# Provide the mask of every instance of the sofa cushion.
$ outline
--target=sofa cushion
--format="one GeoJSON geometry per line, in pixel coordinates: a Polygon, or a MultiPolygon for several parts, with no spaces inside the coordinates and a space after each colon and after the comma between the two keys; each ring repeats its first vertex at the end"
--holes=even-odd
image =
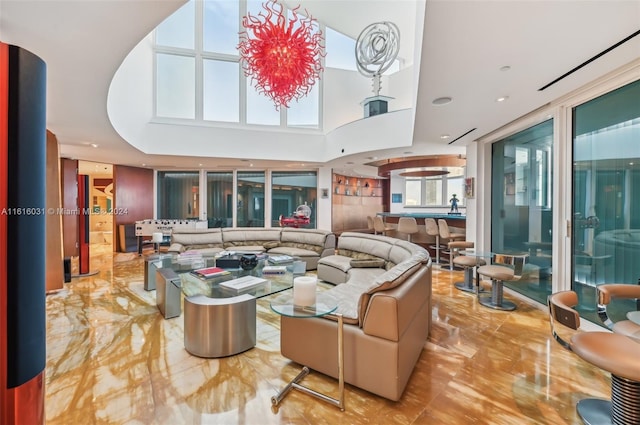
{"type": "Polygon", "coordinates": [[[358,301],[359,322],[363,323],[364,319],[369,303],[372,294],[399,286],[410,276],[418,270],[422,266],[421,256],[414,256],[400,263],[391,269],[381,274],[367,287],[358,301]]]}
{"type": "Polygon", "coordinates": [[[382,259],[350,259],[350,266],[356,268],[380,268],[384,267],[386,262],[382,259]]]}
{"type": "Polygon", "coordinates": [[[205,245],[202,247],[222,247],[223,243],[221,229],[203,229],[199,231],[195,231],[174,233],[172,231],[171,240],[171,244],[181,244],[185,246],[205,245]]]}
{"type": "Polygon", "coordinates": [[[240,244],[236,246],[230,246],[226,248],[226,250],[234,252],[265,252],[264,246],[260,245],[240,245],[240,244]]]}
{"type": "Polygon", "coordinates": [[[338,238],[338,249],[340,254],[357,258],[380,258],[388,260],[391,247],[398,240],[382,236],[362,234],[344,233],[338,238]]]}
{"type": "Polygon", "coordinates": [[[172,243],[168,249],[168,252],[174,252],[181,253],[185,251],[184,245],[183,245],[179,243],[172,243]]]}
{"type": "Polygon", "coordinates": [[[346,285],[338,285],[325,292],[325,293],[329,294],[337,300],[338,306],[336,310],[331,314],[323,317],[333,320],[337,320],[336,312],[342,314],[344,323],[347,324],[359,325],[359,320],[357,308],[362,289],[356,285],[344,284],[346,285]]]}
{"type": "Polygon", "coordinates": [[[353,259],[360,260],[382,260],[386,263],[386,259],[364,252],[354,251],[342,248],[338,248],[338,255],[347,258],[349,262],[353,259]]]}
{"type": "Polygon", "coordinates": [[[273,229],[261,228],[245,228],[225,228],[222,233],[225,248],[233,249],[234,247],[247,246],[259,246],[263,247],[265,243],[280,240],[281,233],[281,229],[277,228],[273,229]]]}
{"type": "Polygon", "coordinates": [[[350,262],[352,259],[351,257],[342,255],[329,255],[319,260],[319,264],[322,264],[339,270],[345,273],[348,272],[351,267],[350,262]]]}
{"type": "Polygon", "coordinates": [[[402,240],[398,240],[391,249],[389,255],[389,261],[395,264],[398,264],[408,259],[415,253],[420,250],[423,250],[423,248],[410,242],[402,240]]]}
{"type": "Polygon", "coordinates": [[[366,293],[371,283],[371,282],[377,279],[381,274],[385,273],[385,270],[380,268],[351,268],[348,273],[348,284],[353,285],[359,288],[362,293],[366,293]]]}
{"type": "Polygon", "coordinates": [[[269,254],[275,254],[288,255],[294,257],[317,257],[321,254],[314,250],[310,250],[294,247],[280,246],[275,248],[268,250],[269,254]]]}
{"type": "Polygon", "coordinates": [[[320,255],[325,248],[327,238],[331,233],[326,231],[314,229],[305,229],[283,228],[280,237],[280,246],[284,246],[313,251],[320,255]]]}
{"type": "Polygon", "coordinates": [[[268,250],[279,247],[280,246],[280,242],[278,241],[267,241],[269,242],[265,242],[263,245],[266,250],[268,250]]]}
{"type": "Polygon", "coordinates": [[[193,249],[189,248],[190,253],[191,252],[196,252],[204,257],[213,257],[223,251],[223,248],[217,247],[205,247],[203,248],[199,248],[193,249]]]}
{"type": "Polygon", "coordinates": [[[402,262],[393,268],[380,275],[369,287],[367,292],[370,294],[381,291],[393,288],[401,284],[420,266],[420,262],[411,258],[402,262]]]}
{"type": "Polygon", "coordinates": [[[286,247],[303,251],[309,251],[313,252],[317,254],[321,254],[324,249],[324,245],[315,245],[307,243],[299,242],[293,242],[281,241],[278,248],[286,247]]]}

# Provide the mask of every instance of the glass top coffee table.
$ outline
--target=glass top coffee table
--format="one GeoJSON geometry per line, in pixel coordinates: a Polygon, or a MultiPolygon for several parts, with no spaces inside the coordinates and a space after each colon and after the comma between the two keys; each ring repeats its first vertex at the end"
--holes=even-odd
{"type": "MultiPolygon", "coordinates": [[[[338,398],[334,398],[318,392],[308,387],[301,385],[300,381],[310,373],[310,369],[305,365],[299,374],[291,381],[276,395],[271,398],[272,405],[276,407],[292,389],[296,389],[340,408],[341,412],[345,410],[344,397],[344,360],[343,337],[343,319],[342,314],[336,313],[337,320],[338,356],[338,398]]],[[[280,315],[300,319],[318,317],[334,313],[338,305],[337,300],[329,294],[324,294],[321,292],[316,294],[316,303],[311,306],[300,306],[294,305],[292,294],[284,294],[279,296],[270,303],[272,310],[280,315]]]]}
{"type": "Polygon", "coordinates": [[[176,270],[172,267],[158,268],[156,299],[160,310],[166,319],[180,316],[182,294],[184,294],[184,339],[185,349],[191,354],[206,358],[230,356],[248,350],[256,345],[256,299],[293,288],[293,270],[286,268],[279,274],[264,274],[265,260],[259,260],[257,266],[249,271],[241,268],[225,269],[226,274],[213,277],[206,277],[199,275],[193,270],[176,270]]]}

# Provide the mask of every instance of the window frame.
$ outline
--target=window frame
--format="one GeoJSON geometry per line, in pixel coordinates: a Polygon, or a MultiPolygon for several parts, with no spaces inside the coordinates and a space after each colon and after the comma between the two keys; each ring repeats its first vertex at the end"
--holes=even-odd
{"type": "MultiPolygon", "coordinates": [[[[287,108],[280,108],[280,117],[278,125],[255,124],[247,122],[247,91],[251,79],[245,76],[240,59],[240,55],[207,51],[203,49],[204,1],[195,1],[195,35],[195,44],[194,49],[157,45],[156,30],[152,30],[153,80],[153,103],[152,122],[173,124],[224,127],[249,127],[274,128],[282,130],[318,132],[323,130],[323,77],[314,84],[318,88],[317,125],[298,125],[292,126],[288,125],[287,108]],[[158,73],[158,67],[157,58],[158,54],[186,56],[195,58],[195,119],[167,117],[158,115],[158,99],[157,95],[158,73]],[[238,63],[239,83],[238,91],[239,101],[238,122],[229,121],[204,120],[204,64],[205,60],[221,61],[238,63]]],[[[238,0],[240,4],[238,20],[240,31],[243,29],[241,22],[247,11],[247,0],[238,0]]],[[[326,32],[325,25],[318,21],[317,22],[320,31],[326,32]]],[[[323,56],[321,59],[323,67],[325,60],[323,56]]],[[[285,10],[290,10],[284,6],[285,10]]]]}

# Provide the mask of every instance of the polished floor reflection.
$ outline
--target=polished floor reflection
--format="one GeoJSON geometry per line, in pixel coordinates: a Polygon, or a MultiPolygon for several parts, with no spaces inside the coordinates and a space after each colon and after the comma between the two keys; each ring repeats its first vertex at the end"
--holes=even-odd
{"type": "MultiPolygon", "coordinates": [[[[581,424],[574,407],[577,401],[588,396],[609,397],[609,375],[581,360],[558,345],[550,336],[546,311],[506,295],[519,306],[516,311],[506,312],[488,309],[478,304],[473,296],[455,289],[451,282],[461,280],[462,272],[433,270],[433,330],[400,402],[392,402],[347,385],[345,412],[300,392],[291,392],[276,411],[271,408],[270,397],[299,372],[300,367],[279,354],[279,317],[269,310],[268,299],[258,301],[257,346],[243,354],[221,359],[205,359],[192,356],[185,351],[183,340],[183,316],[165,321],[155,307],[155,293],[143,290],[143,260],[134,254],[108,254],[92,256],[92,269],[101,270],[96,276],[75,278],[60,292],[47,296],[47,319],[46,414],[47,424],[334,424],[581,424]]],[[[338,394],[335,380],[313,372],[304,383],[331,395],[338,394]]]]}

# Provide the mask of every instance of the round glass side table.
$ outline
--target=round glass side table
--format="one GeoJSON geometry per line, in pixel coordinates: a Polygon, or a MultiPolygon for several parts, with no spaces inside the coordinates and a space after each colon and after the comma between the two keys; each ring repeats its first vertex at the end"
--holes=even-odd
{"type": "Polygon", "coordinates": [[[294,304],[292,295],[288,294],[279,296],[270,303],[272,310],[280,315],[299,319],[319,317],[334,313],[337,320],[338,356],[338,398],[334,398],[318,392],[308,387],[301,385],[300,381],[310,373],[310,369],[305,365],[299,374],[291,381],[276,395],[271,398],[272,405],[276,407],[293,388],[313,396],[331,404],[339,408],[344,412],[344,361],[343,338],[343,319],[342,314],[333,312],[337,309],[338,304],[337,300],[329,294],[316,293],[316,303],[311,306],[298,306],[294,304]]]}

